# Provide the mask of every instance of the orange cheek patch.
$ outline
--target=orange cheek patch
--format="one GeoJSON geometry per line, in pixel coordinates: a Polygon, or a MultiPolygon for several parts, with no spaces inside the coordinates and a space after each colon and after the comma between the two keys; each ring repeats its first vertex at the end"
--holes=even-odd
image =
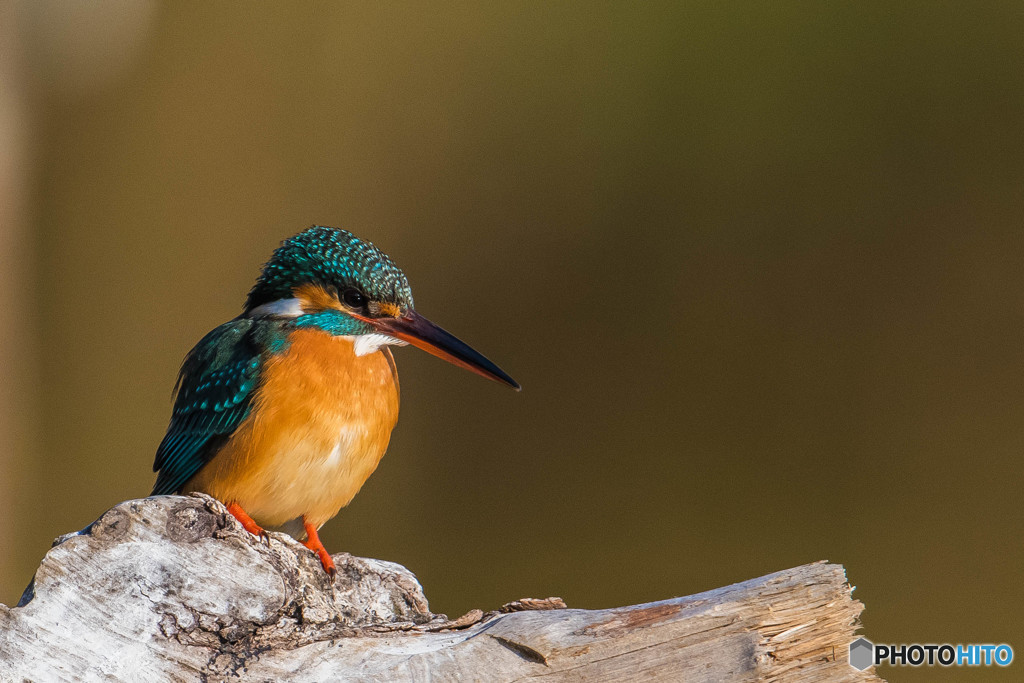
{"type": "Polygon", "coordinates": [[[399,307],[395,304],[391,303],[386,303],[382,302],[378,304],[381,313],[391,317],[398,317],[401,315],[401,311],[399,307]]]}
{"type": "Polygon", "coordinates": [[[293,294],[300,300],[303,311],[307,313],[312,313],[332,309],[339,310],[343,310],[342,306],[337,297],[336,293],[329,291],[320,285],[312,284],[304,284],[294,289],[293,294]]]}

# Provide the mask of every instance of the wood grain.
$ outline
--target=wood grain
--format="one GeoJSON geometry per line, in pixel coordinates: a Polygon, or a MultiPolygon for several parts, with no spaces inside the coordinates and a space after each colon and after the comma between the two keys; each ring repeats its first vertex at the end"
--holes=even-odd
{"type": "Polygon", "coordinates": [[[493,611],[474,610],[455,620],[431,613],[418,581],[406,568],[387,562],[335,554],[340,575],[332,588],[314,555],[289,537],[273,533],[269,548],[244,531],[216,500],[197,494],[189,497],[167,496],[121,503],[81,532],[61,537],[43,560],[19,607],[0,606],[0,680],[65,681],[324,681],[328,680],[495,681],[878,681],[872,671],[856,672],[846,660],[863,605],[852,599],[842,566],[819,562],[688,597],[604,610],[567,609],[558,598],[518,600],[493,611]]]}

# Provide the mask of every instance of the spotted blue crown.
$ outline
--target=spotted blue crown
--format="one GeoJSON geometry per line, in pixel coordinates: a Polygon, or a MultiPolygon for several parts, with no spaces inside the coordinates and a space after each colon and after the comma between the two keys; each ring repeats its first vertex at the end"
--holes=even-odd
{"type": "Polygon", "coordinates": [[[265,266],[258,280],[249,293],[246,305],[247,312],[261,305],[292,297],[294,288],[307,283],[315,283],[341,291],[351,288],[357,289],[369,300],[396,304],[403,311],[413,309],[413,297],[407,278],[390,257],[368,241],[360,239],[348,231],[324,226],[314,226],[283,242],[265,266]]]}

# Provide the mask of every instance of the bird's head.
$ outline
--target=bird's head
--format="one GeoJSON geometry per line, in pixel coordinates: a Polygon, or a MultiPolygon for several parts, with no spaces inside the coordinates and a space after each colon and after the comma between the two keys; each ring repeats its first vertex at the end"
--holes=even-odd
{"type": "Polygon", "coordinates": [[[344,230],[320,226],[314,226],[287,240],[275,251],[248,296],[244,316],[293,319],[295,326],[316,328],[331,334],[353,338],[357,354],[370,353],[385,344],[411,344],[463,368],[518,389],[519,385],[492,362],[455,337],[417,313],[407,278],[388,256],[372,244],[344,230]]]}

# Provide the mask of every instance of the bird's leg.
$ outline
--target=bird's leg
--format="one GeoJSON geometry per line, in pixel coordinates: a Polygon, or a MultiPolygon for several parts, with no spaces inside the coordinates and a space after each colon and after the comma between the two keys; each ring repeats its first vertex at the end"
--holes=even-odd
{"type": "Polygon", "coordinates": [[[323,567],[333,583],[337,570],[331,556],[327,551],[320,540],[315,526],[310,523],[303,516],[303,524],[308,538],[302,543],[315,553],[320,560],[323,567]]]}
{"type": "Polygon", "coordinates": [[[227,505],[227,511],[239,521],[246,530],[256,536],[269,545],[269,534],[253,520],[243,509],[237,502],[232,502],[227,505]]]}

